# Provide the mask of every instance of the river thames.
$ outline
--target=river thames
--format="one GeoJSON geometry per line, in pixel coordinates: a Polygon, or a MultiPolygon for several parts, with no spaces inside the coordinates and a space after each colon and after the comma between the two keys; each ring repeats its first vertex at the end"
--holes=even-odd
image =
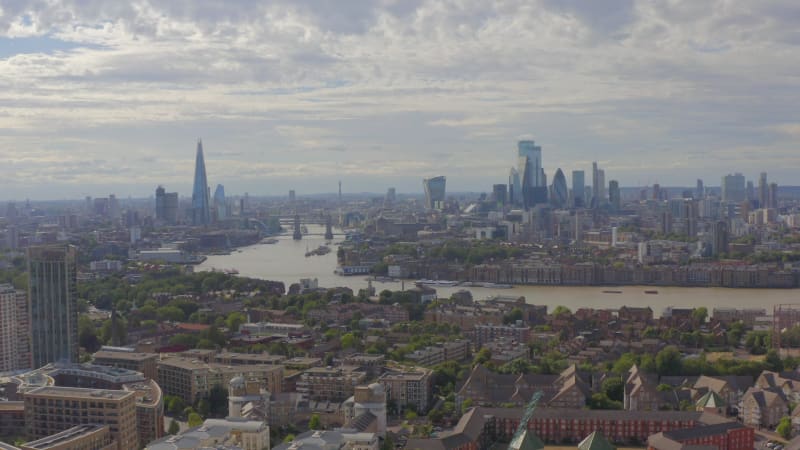
{"type": "MultiPolygon", "coordinates": [[[[527,303],[545,305],[551,310],[560,304],[574,310],[582,307],[601,308],[617,308],[623,306],[650,306],[658,317],[666,307],[707,307],[710,314],[714,307],[765,308],[770,315],[775,304],[800,303],[800,289],[751,289],[695,288],[638,286],[608,287],[586,286],[517,286],[511,289],[498,289],[470,287],[437,287],[438,297],[447,297],[459,290],[469,290],[477,301],[494,295],[525,296],[527,303]],[[611,288],[622,293],[603,293],[611,288]],[[645,290],[659,292],[648,295],[645,290]]],[[[303,240],[295,241],[288,235],[275,236],[278,242],[274,244],[258,244],[238,249],[228,255],[209,255],[206,261],[198,266],[197,271],[235,269],[243,276],[284,282],[287,287],[303,278],[317,278],[321,287],[348,286],[356,292],[368,285],[366,276],[341,276],[334,274],[337,246],[331,245],[331,252],[322,256],[305,256],[307,251],[312,250],[325,243],[321,235],[304,236],[303,240]]],[[[379,291],[384,289],[397,290],[414,286],[412,280],[403,282],[373,282],[373,286],[379,291]]],[[[322,227],[308,226],[312,233],[322,232],[322,227]]],[[[344,235],[335,235],[334,244],[342,241],[344,235]]]]}

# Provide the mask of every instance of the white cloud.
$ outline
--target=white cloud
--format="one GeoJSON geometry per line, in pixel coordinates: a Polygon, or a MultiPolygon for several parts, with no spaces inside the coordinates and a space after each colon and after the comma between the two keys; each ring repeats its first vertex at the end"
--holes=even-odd
{"type": "MultiPolygon", "coordinates": [[[[0,169],[0,175],[46,198],[48,190],[83,192],[82,184],[120,185],[135,195],[151,192],[152,182],[173,183],[178,191],[190,189],[193,140],[199,135],[208,138],[209,174],[236,192],[242,179],[262,177],[264,193],[285,190],[293,178],[313,174],[321,191],[342,174],[380,184],[381,176],[402,178],[417,191],[421,172],[444,172],[453,188],[481,190],[505,178],[513,159],[516,136],[529,133],[544,145],[544,163],[549,171],[587,168],[583,162],[600,158],[609,160],[607,177],[630,185],[642,179],[642,170],[653,170],[661,180],[689,184],[696,175],[716,179],[721,172],[772,170],[737,158],[725,157],[724,149],[758,147],[762,162],[779,165],[796,139],[798,84],[796,76],[799,8],[793,1],[650,2],[626,0],[603,2],[506,0],[493,2],[475,0],[287,1],[268,2],[196,0],[116,2],[89,0],[6,0],[0,15],[0,36],[42,38],[41,46],[0,59],[0,131],[0,154],[16,162],[0,169]],[[49,49],[49,40],[66,41],[75,48],[49,49]],[[489,154],[493,161],[476,168],[474,157],[489,154]],[[102,154],[104,164],[79,164],[102,154]],[[140,152],[153,158],[124,158],[140,152]],[[636,162],[646,153],[647,168],[636,162]],[[52,166],[56,159],[75,163],[52,166]]],[[[0,47],[13,46],[16,41],[0,37],[0,47]]]]}

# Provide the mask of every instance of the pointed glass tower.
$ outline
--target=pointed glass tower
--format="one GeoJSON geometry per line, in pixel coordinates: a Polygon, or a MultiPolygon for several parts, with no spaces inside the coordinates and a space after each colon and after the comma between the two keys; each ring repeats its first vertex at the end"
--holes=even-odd
{"type": "Polygon", "coordinates": [[[210,222],[210,210],[209,191],[203,154],[202,141],[198,140],[196,156],[196,163],[194,179],[194,184],[192,198],[192,217],[193,225],[197,226],[208,225],[210,222]]]}

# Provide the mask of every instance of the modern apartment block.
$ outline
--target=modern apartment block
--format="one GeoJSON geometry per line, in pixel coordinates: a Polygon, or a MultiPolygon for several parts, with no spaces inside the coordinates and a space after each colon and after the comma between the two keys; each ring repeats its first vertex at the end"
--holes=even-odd
{"type": "Polygon", "coordinates": [[[134,371],[141,372],[146,378],[153,379],[157,379],[157,368],[156,363],[158,359],[158,354],[122,351],[111,351],[102,349],[93,355],[93,363],[97,365],[122,368],[134,371]]]}
{"type": "Polygon", "coordinates": [[[196,401],[207,396],[215,386],[227,387],[232,378],[240,375],[246,378],[255,378],[263,381],[265,389],[272,393],[282,392],[282,388],[284,368],[280,365],[227,365],[216,363],[208,363],[195,359],[175,357],[157,361],[157,381],[165,395],[173,395],[181,397],[188,404],[192,404],[196,401]]]}
{"type": "Polygon", "coordinates": [[[31,364],[27,295],[22,291],[16,290],[13,286],[3,283],[0,287],[0,373],[4,372],[30,368],[31,364]]]}
{"type": "Polygon", "coordinates": [[[342,401],[353,395],[356,386],[362,384],[366,378],[366,372],[357,369],[360,368],[353,366],[340,366],[338,367],[313,367],[303,372],[297,384],[297,391],[307,395],[309,399],[318,401],[322,400],[331,401],[342,401]]]}
{"type": "Polygon", "coordinates": [[[118,450],[127,450],[139,448],[136,419],[136,392],[48,386],[35,389],[24,394],[26,422],[26,434],[33,439],[45,438],[79,425],[95,424],[108,426],[112,438],[116,444],[114,448],[118,450]]]}
{"type": "Polygon", "coordinates": [[[388,402],[393,402],[400,409],[404,410],[410,406],[415,407],[416,411],[422,414],[426,413],[430,406],[432,391],[432,370],[421,368],[415,368],[412,370],[389,372],[382,375],[378,380],[386,389],[388,402]]]}

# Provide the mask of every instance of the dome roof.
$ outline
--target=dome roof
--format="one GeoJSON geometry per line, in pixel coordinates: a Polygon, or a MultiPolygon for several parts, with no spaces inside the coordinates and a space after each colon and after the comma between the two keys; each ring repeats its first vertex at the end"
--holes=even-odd
{"type": "Polygon", "coordinates": [[[232,387],[244,387],[245,385],[245,380],[243,376],[239,375],[240,376],[233,377],[230,381],[229,385],[232,387]]]}

